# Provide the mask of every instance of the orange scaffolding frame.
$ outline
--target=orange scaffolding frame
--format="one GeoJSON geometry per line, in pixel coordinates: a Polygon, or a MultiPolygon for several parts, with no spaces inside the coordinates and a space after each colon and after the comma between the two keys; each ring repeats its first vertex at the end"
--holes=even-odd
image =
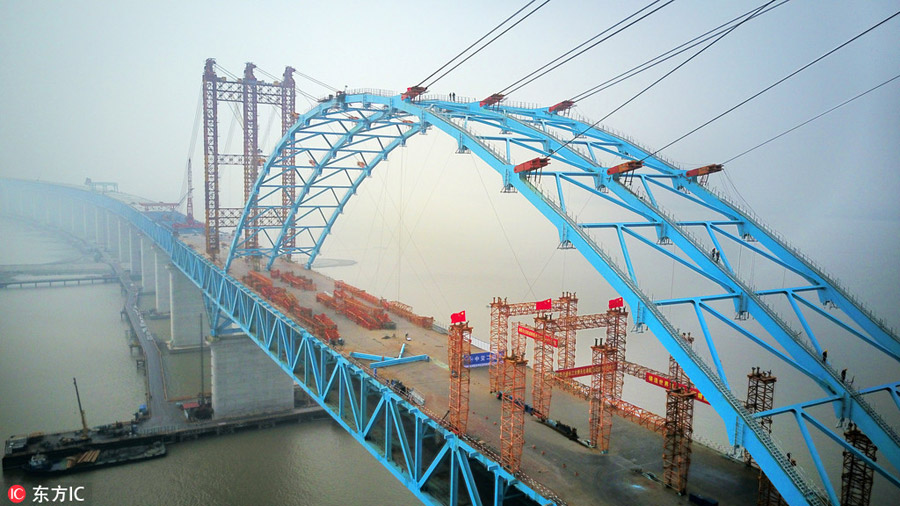
{"type": "MultiPolygon", "coordinates": [[[[870,467],[860,458],[845,449],[843,455],[843,464],[841,502],[841,506],[868,506],[870,502],[874,473],[874,469],[870,467]]],[[[877,448],[866,435],[860,431],[852,422],[844,434],[846,440],[863,454],[875,462],[877,448]]]]}
{"type": "MultiPolygon", "coordinates": [[[[509,338],[509,318],[513,316],[523,316],[547,313],[558,313],[570,316],[575,316],[577,309],[577,298],[574,293],[564,292],[560,299],[550,299],[539,302],[508,303],[506,298],[495,297],[491,303],[490,352],[491,352],[489,366],[491,392],[501,391],[503,361],[502,356],[506,352],[509,338]],[[542,306],[549,301],[549,308],[542,306]]],[[[566,335],[563,340],[571,348],[572,362],[574,366],[575,334],[571,336],[566,335]]]]}
{"type": "Polygon", "coordinates": [[[469,370],[464,361],[471,353],[471,329],[466,322],[451,324],[449,331],[448,347],[450,378],[449,417],[450,427],[452,431],[459,435],[465,434],[467,429],[470,377],[469,370]]]}
{"type": "MultiPolygon", "coordinates": [[[[675,359],[669,356],[669,375],[671,379],[667,392],[666,407],[666,419],[663,450],[663,481],[665,485],[672,488],[681,495],[686,492],[687,480],[691,462],[692,428],[694,405],[696,394],[689,379],[675,359]]],[[[681,338],[690,344],[694,341],[688,334],[682,334],[681,338]]]]}

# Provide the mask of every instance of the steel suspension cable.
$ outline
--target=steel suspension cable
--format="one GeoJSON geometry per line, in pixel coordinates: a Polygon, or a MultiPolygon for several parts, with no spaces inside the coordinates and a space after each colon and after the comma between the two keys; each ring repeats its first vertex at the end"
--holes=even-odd
{"type": "Polygon", "coordinates": [[[465,58],[425,86],[427,88],[431,87],[444,77],[464,63],[473,56],[484,49],[503,35],[536,12],[551,1],[549,0],[545,0],[545,1],[490,40],[482,46],[470,54],[465,58]]]}
{"type": "Polygon", "coordinates": [[[772,0],[759,7],[751,14],[719,35],[699,50],[646,87],[598,120],[597,123],[604,121],[649,90],[681,68],[721,40],[732,32],[744,23],[754,18],[760,13],[762,9],[771,4],[777,0],[772,0]]]}
{"type": "MultiPolygon", "coordinates": [[[[596,94],[639,74],[719,35],[734,23],[758,9],[752,9],[706,32],[630,69],[593,87],[570,98],[571,102],[578,102],[596,94]]],[[[791,0],[782,0],[778,3],[766,8],[756,15],[759,16],[785,4],[791,0]]]]}
{"type": "MultiPolygon", "coordinates": [[[[547,63],[523,77],[504,88],[498,93],[505,94],[511,93],[521,88],[516,86],[534,76],[555,63],[558,62],[576,51],[624,23],[633,17],[638,15],[645,10],[651,7],[663,0],[654,0],[654,1],[597,34],[547,63]]],[[[585,51],[606,40],[619,32],[615,32],[609,37],[598,42],[585,50],[585,51]]],[[[532,81],[528,81],[521,85],[524,86],[532,81]]],[[[675,0],[670,0],[664,7],[675,0]]]]}
{"type": "Polygon", "coordinates": [[[808,63],[744,100],[674,140],[645,157],[653,156],[714,122],[777,86],[822,60],[889,21],[900,14],[900,10],[843,43],[808,63]]]}
{"type": "Polygon", "coordinates": [[[852,97],[809,119],[804,121],[789,129],[784,131],[753,147],[744,151],[737,155],[730,158],[721,164],[724,165],[753,151],[765,145],[826,115],[866,95],[871,92],[876,90],[900,78],[899,74],[867,90],[852,97]]]}
{"type": "Polygon", "coordinates": [[[688,58],[620,105],[567,141],[557,149],[550,152],[551,155],[563,148],[582,135],[595,127],[603,121],[639,97],[644,93],[678,70],[711,47],[744,23],[752,19],[761,13],[763,9],[777,0],[772,0],[755,9],[741,21],[715,37],[712,41],[707,44],[688,58]]]}
{"type": "Polygon", "coordinates": [[[512,19],[537,0],[531,0],[522,7],[469,46],[452,58],[439,68],[416,85],[416,86],[420,86],[449,65],[479,43],[512,19]]]}

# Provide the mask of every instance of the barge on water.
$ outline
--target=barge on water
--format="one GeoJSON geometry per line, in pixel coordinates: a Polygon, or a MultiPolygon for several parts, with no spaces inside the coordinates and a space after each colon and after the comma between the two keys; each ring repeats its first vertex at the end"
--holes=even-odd
{"type": "Polygon", "coordinates": [[[22,467],[27,472],[37,474],[57,474],[78,472],[105,467],[141,461],[166,456],[166,447],[162,442],[157,441],[147,445],[140,445],[115,448],[92,449],[84,452],[52,459],[41,453],[33,455],[27,464],[22,467]]]}

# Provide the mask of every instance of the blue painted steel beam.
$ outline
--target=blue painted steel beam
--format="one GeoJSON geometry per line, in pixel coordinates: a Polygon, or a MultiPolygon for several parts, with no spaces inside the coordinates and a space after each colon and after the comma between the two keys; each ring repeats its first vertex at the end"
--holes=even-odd
{"type": "Polygon", "coordinates": [[[384,360],[379,362],[371,363],[369,367],[373,369],[381,367],[386,367],[398,365],[412,362],[425,361],[430,361],[430,357],[427,355],[417,355],[401,358],[396,358],[384,360]]]}
{"type": "Polygon", "coordinates": [[[387,360],[389,357],[378,355],[364,353],[358,352],[350,352],[350,356],[357,359],[374,360],[380,361],[387,360]]]}
{"type": "MultiPolygon", "coordinates": [[[[678,333],[638,284],[639,274],[621,232],[642,239],[622,223],[615,224],[628,273],[619,268],[588,234],[584,224],[575,222],[567,212],[565,191],[579,189],[633,213],[657,229],[658,237],[667,239],[694,263],[690,271],[720,285],[733,299],[736,314],[752,316],[787,353],[763,346],[769,353],[812,378],[827,393],[842,393],[843,410],[853,414],[853,421],[883,450],[894,466],[900,468],[900,438],[861,397],[838,378],[836,372],[820,360],[818,350],[780,318],[731,267],[726,256],[724,265],[714,261],[686,229],[690,226],[704,226],[714,244],[719,244],[717,234],[730,234],[721,225],[738,226],[741,246],[749,244],[748,236],[758,240],[770,253],[750,245],[752,251],[801,275],[815,285],[821,301],[834,301],[880,348],[896,355],[900,340],[811,263],[747,214],[670,164],[632,142],[576,120],[535,109],[503,107],[482,108],[477,105],[427,100],[410,103],[393,96],[351,95],[313,110],[281,141],[301,150],[309,122],[344,110],[350,104],[369,104],[370,108],[356,107],[360,114],[389,121],[411,117],[422,130],[431,125],[456,140],[460,149],[473,153],[501,175],[505,185],[515,189],[558,229],[560,238],[571,242],[633,309],[637,326],[647,326],[687,373],[723,419],[733,444],[744,444],[790,504],[828,502],[798,475],[729,389],[721,363],[713,373],[679,338],[678,333]],[[544,171],[545,176],[553,178],[556,195],[544,194],[528,180],[527,174],[513,174],[512,144],[550,158],[565,169],[544,171]],[[650,186],[661,188],[720,215],[713,219],[685,224],[662,211],[650,186]],[[643,160],[645,168],[636,174],[648,198],[638,197],[620,176],[609,176],[593,153],[594,149],[630,160],[643,160]],[[501,135],[473,133],[468,124],[497,128],[501,135]],[[492,139],[504,139],[505,153],[491,146],[492,139]],[[588,147],[589,153],[574,150],[575,146],[588,147]],[[560,131],[578,139],[564,139],[560,131]]],[[[277,243],[270,251],[247,252],[253,254],[276,255],[295,252],[308,256],[307,266],[312,264],[339,213],[322,207],[320,213],[327,216],[327,226],[316,228],[306,223],[309,213],[291,225],[308,231],[315,244],[290,250],[277,243]]],[[[364,176],[354,181],[353,190],[341,190],[341,207],[350,199],[364,176]]],[[[683,300],[699,305],[716,294],[700,294],[683,300]]],[[[713,341],[701,311],[695,310],[708,342],[713,341]]],[[[817,343],[809,325],[804,325],[811,343],[817,343]]],[[[260,176],[260,182],[272,168],[268,161],[260,176]]],[[[766,341],[749,334],[761,347],[766,341]]],[[[740,325],[733,326],[739,333],[746,332],[740,325]]],[[[665,256],[665,248],[652,248],[665,256]]],[[[270,161],[280,156],[276,151],[270,161]]]]}
{"type": "Polygon", "coordinates": [[[340,425],[424,504],[446,504],[448,497],[432,495],[430,491],[446,489],[445,477],[436,472],[443,464],[454,462],[458,472],[448,478],[464,491],[454,490],[450,494],[464,493],[469,497],[491,497],[491,492],[481,490],[473,475],[464,466],[477,465],[480,475],[493,477],[490,484],[499,483],[506,492],[495,496],[494,506],[500,506],[511,494],[519,494],[536,504],[558,504],[560,499],[540,494],[523,481],[524,476],[513,476],[477,449],[477,443],[462,440],[437,420],[427,416],[389,387],[315,337],[197,252],[174,237],[171,232],[124,203],[106,196],[77,189],[40,183],[0,180],[0,191],[9,186],[14,192],[31,194],[33,198],[48,194],[54,199],[68,199],[91,204],[119,215],[152,240],[170,256],[173,265],[185,274],[218,309],[246,334],[340,425]],[[362,407],[366,396],[376,396],[379,400],[374,410],[368,412],[362,407]],[[436,458],[426,459],[421,448],[426,445],[435,447],[436,458]],[[397,438],[400,445],[400,461],[391,450],[391,441],[397,438]],[[417,478],[420,469],[430,470],[417,478]]]}

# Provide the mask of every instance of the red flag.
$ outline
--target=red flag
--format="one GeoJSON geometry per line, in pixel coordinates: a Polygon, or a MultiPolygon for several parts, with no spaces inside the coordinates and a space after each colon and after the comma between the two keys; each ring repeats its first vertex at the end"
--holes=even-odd
{"type": "Polygon", "coordinates": [[[551,310],[552,306],[552,300],[548,298],[549,299],[547,299],[543,301],[537,301],[535,305],[535,309],[539,311],[540,310],[551,310]]]}
{"type": "Polygon", "coordinates": [[[460,323],[465,321],[466,319],[465,311],[461,311],[461,312],[451,314],[451,323],[460,323]]]}
{"type": "Polygon", "coordinates": [[[617,298],[609,300],[609,309],[613,309],[623,307],[624,305],[624,301],[622,297],[617,298]]]}

